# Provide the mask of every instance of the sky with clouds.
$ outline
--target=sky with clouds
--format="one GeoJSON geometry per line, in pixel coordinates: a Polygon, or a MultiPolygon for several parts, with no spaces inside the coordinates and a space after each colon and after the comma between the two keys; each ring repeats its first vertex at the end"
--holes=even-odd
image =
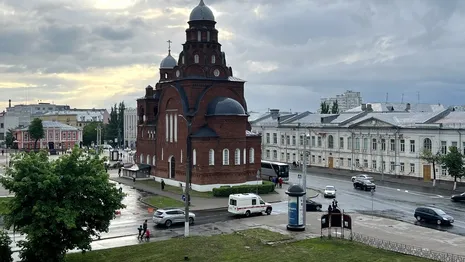
{"type": "MultiPolygon", "coordinates": [[[[219,38],[235,76],[246,80],[246,96],[250,110],[263,111],[269,108],[291,109],[295,111],[317,110],[321,97],[335,96],[347,90],[360,91],[366,102],[385,101],[387,92],[390,102],[400,102],[403,93],[405,101],[416,103],[419,95],[420,101],[425,103],[464,104],[465,90],[465,1],[457,0],[258,0],[204,0],[216,16],[219,38]]],[[[176,59],[184,41],[189,12],[198,4],[199,0],[1,0],[0,5],[0,108],[6,108],[9,99],[16,103],[51,102],[89,108],[109,108],[112,104],[124,100],[128,106],[135,106],[135,99],[143,95],[146,85],[157,83],[159,62],[167,55],[167,40],[171,40],[173,53],[176,59]]]]}

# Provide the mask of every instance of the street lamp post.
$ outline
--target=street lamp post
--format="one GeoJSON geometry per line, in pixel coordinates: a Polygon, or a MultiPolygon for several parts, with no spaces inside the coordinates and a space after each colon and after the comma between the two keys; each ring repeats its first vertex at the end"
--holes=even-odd
{"type": "Polygon", "coordinates": [[[180,114],[179,117],[181,117],[186,121],[187,127],[186,152],[186,169],[185,192],[185,227],[184,236],[187,237],[189,236],[189,217],[190,219],[189,213],[189,209],[190,199],[189,192],[191,183],[192,165],[192,142],[191,138],[192,120],[193,116],[185,116],[180,114]]]}

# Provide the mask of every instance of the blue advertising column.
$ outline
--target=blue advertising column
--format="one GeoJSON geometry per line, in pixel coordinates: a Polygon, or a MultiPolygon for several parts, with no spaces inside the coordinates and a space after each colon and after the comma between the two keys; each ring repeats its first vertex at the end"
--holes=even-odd
{"type": "Polygon", "coordinates": [[[306,223],[305,218],[306,206],[305,202],[306,196],[306,191],[299,185],[291,185],[286,192],[289,197],[288,206],[288,221],[287,230],[294,231],[304,231],[306,223]]]}

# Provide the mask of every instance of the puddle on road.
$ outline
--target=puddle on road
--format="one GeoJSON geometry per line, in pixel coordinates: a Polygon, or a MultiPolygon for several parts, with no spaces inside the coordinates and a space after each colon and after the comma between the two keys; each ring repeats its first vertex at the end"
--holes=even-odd
{"type": "Polygon", "coordinates": [[[122,203],[127,207],[121,210],[121,215],[125,214],[138,215],[149,215],[148,210],[150,207],[146,205],[139,201],[141,197],[142,198],[153,194],[143,191],[139,191],[128,185],[122,184],[117,184],[116,187],[119,188],[121,187],[123,191],[126,195],[123,200],[122,203]]]}

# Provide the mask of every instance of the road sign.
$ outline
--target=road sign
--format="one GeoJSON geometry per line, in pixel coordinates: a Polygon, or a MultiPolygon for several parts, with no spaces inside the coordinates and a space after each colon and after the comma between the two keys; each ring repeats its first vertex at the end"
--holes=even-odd
{"type": "Polygon", "coordinates": [[[186,198],[184,194],[183,194],[181,198],[182,198],[182,201],[186,201],[186,198]]]}

